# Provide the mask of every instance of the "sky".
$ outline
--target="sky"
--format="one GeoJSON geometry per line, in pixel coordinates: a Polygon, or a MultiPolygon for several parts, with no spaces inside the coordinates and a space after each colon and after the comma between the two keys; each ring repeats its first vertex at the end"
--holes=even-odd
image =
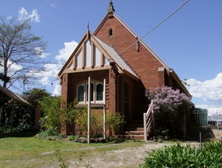
{"type": "MultiPolygon", "coordinates": [[[[190,1],[154,30],[142,39],[165,63],[177,73],[181,80],[187,79],[188,86],[187,87],[192,96],[193,103],[197,105],[206,105],[210,106],[217,105],[222,105],[222,9],[222,1],[216,0],[190,0],[190,1]]],[[[44,41],[47,41],[47,49],[42,57],[50,63],[45,65],[45,71],[38,75],[40,79],[35,83],[38,83],[40,88],[46,89],[50,93],[56,95],[60,95],[60,87],[59,83],[56,79],[58,73],[62,66],[86,33],[88,23],[91,33],[95,30],[106,14],[110,0],[0,0],[0,16],[4,16],[8,19],[12,18],[16,18],[21,21],[25,19],[30,19],[33,33],[42,37],[44,41]]],[[[141,38],[188,0],[113,0],[115,11],[118,16],[141,38]]],[[[26,90],[32,87],[28,84],[24,86],[26,90]]]]}

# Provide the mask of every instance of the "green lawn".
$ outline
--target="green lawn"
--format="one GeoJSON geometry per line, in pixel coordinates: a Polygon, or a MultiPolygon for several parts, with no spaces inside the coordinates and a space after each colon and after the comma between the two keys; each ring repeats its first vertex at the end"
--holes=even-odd
{"type": "Polygon", "coordinates": [[[32,168],[36,167],[41,168],[46,167],[44,168],[53,167],[59,167],[59,162],[57,154],[59,154],[63,160],[68,161],[72,159],[79,159],[80,163],[83,157],[86,158],[93,153],[100,153],[108,151],[113,150],[123,149],[127,147],[138,147],[144,144],[141,142],[129,142],[131,141],[116,144],[112,143],[103,143],[85,144],[77,143],[69,141],[55,140],[56,141],[44,140],[31,137],[27,138],[0,138],[0,168],[16,168],[20,167],[25,168],[32,168]]]}

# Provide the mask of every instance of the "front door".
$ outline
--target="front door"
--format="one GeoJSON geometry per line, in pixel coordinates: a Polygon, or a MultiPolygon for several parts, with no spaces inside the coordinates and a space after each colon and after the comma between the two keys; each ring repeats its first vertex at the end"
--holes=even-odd
{"type": "Polygon", "coordinates": [[[129,89],[129,84],[126,82],[124,82],[124,115],[127,117],[131,116],[130,115],[130,106],[129,108],[130,105],[130,101],[129,103],[130,98],[129,89]]]}

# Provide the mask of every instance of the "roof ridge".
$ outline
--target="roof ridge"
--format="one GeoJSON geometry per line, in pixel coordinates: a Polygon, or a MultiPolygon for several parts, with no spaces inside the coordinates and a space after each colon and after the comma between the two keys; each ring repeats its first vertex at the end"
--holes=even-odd
{"type": "MultiPolygon", "coordinates": [[[[169,71],[170,71],[170,69],[168,65],[152,50],[144,41],[140,38],[139,37],[124,21],[114,12],[112,12],[112,16],[116,18],[131,34],[140,41],[143,46],[159,61],[163,66],[164,67],[169,71]]],[[[98,32],[100,28],[110,15],[108,12],[97,27],[93,33],[93,35],[97,37],[96,34],[98,32]]],[[[121,54],[121,51],[120,52],[121,54]]]]}

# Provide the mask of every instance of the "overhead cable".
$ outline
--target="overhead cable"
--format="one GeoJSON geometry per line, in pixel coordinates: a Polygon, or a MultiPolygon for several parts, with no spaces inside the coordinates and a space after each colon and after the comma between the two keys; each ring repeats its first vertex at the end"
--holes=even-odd
{"type": "MultiPolygon", "coordinates": [[[[139,39],[142,39],[148,35],[156,29],[166,21],[177,12],[189,2],[191,0],[188,0],[186,1],[174,11],[163,20],[153,28],[149,31],[143,36],[139,39]]],[[[136,40],[135,42],[134,42],[122,51],[121,50],[120,54],[127,50],[129,48],[137,42],[136,40]]]]}

